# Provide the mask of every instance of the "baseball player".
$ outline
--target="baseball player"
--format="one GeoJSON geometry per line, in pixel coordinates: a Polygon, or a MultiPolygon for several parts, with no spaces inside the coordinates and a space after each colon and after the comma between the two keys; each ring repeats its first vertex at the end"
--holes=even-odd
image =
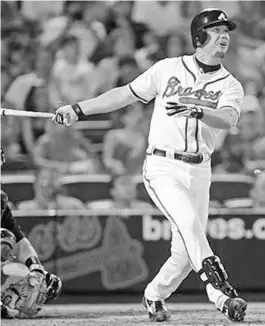
{"type": "MultiPolygon", "coordinates": [[[[62,283],[59,277],[46,271],[41,263],[35,250],[29,241],[25,236],[13,215],[9,206],[7,196],[1,189],[1,275],[2,273],[1,282],[5,282],[1,288],[1,318],[17,318],[27,316],[32,316],[36,315],[44,303],[59,296],[62,288],[62,283]],[[16,254],[18,261],[22,264],[16,264],[15,267],[20,269],[22,277],[16,280],[13,276],[8,277],[4,277],[4,268],[12,265],[11,263],[14,259],[16,254]],[[24,278],[23,273],[28,273],[24,278]]],[[[1,166],[4,162],[4,155],[1,148],[1,166]]]]}
{"type": "Polygon", "coordinates": [[[229,32],[236,28],[236,23],[230,20],[224,12],[218,9],[207,9],[197,15],[191,22],[191,39],[196,52],[192,55],[185,55],[181,57],[169,58],[159,61],[129,84],[109,91],[93,99],[58,108],[53,118],[55,122],[70,126],[84,115],[109,112],[124,107],[137,100],[147,103],[155,98],[154,110],[151,121],[146,158],[143,169],[143,178],[147,191],[157,206],[170,222],[172,232],[171,255],[151,282],[146,286],[143,302],[152,321],[164,321],[170,318],[164,302],[179,286],[193,268],[205,284],[209,300],[230,319],[235,322],[244,320],[247,304],[229,283],[227,274],[219,258],[215,256],[207,240],[205,232],[208,215],[209,193],[211,178],[211,156],[214,150],[216,139],[220,131],[236,125],[240,115],[240,108],[244,94],[241,84],[225,69],[221,62],[229,47],[229,32]]]}

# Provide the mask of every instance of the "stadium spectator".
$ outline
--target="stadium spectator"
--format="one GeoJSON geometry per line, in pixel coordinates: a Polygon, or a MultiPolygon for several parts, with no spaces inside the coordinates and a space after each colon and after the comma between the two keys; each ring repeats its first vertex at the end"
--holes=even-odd
{"type": "Polygon", "coordinates": [[[32,87],[43,85],[49,85],[53,60],[53,53],[47,48],[43,48],[39,47],[37,51],[36,58],[35,67],[34,71],[24,75],[18,76],[13,82],[10,86],[5,95],[5,99],[9,105],[15,109],[19,109],[21,110],[25,109],[25,102],[27,98],[29,93],[32,89],[32,87]]]}
{"type": "Polygon", "coordinates": [[[183,27],[184,19],[183,21],[181,10],[181,3],[173,1],[151,1],[153,2],[145,1],[135,1],[132,14],[132,20],[136,22],[141,22],[146,24],[149,28],[154,30],[156,34],[160,36],[164,36],[183,27]]]}
{"type": "Polygon", "coordinates": [[[65,174],[70,173],[100,173],[101,167],[100,163],[89,140],[76,130],[53,124],[51,121],[47,121],[45,133],[38,139],[34,148],[34,160],[37,166],[42,167],[46,167],[56,169],[60,172],[65,174]]]}
{"type": "Polygon", "coordinates": [[[118,64],[118,68],[119,74],[116,83],[116,87],[122,86],[125,85],[130,82],[138,76],[140,72],[138,65],[135,59],[132,55],[130,55],[119,58],[118,64]]]}
{"type": "Polygon", "coordinates": [[[93,64],[85,60],[80,57],[80,45],[77,37],[69,35],[63,38],[60,57],[55,61],[52,72],[52,85],[51,100],[54,107],[58,106],[61,103],[73,103],[94,96],[94,69],[93,64]]]}
{"type": "Polygon", "coordinates": [[[110,8],[109,12],[108,19],[105,23],[108,33],[111,34],[122,31],[126,31],[130,34],[134,41],[135,49],[141,48],[143,39],[142,38],[142,33],[146,28],[146,23],[139,23],[132,20],[132,10],[135,5],[135,1],[110,1],[110,8]]]}
{"type": "Polygon", "coordinates": [[[241,145],[244,148],[245,164],[246,167],[250,172],[257,168],[255,160],[256,161],[260,159],[259,154],[256,149],[258,145],[261,138],[265,135],[264,130],[264,114],[261,109],[258,99],[255,97],[250,95],[246,95],[244,99],[242,106],[242,110],[241,117],[238,124],[241,140],[241,145]],[[253,145],[256,144],[256,147],[253,145]]]}
{"type": "Polygon", "coordinates": [[[264,169],[265,167],[265,136],[258,138],[253,142],[253,148],[252,158],[249,160],[247,160],[246,165],[249,171],[253,171],[256,169],[264,169]]]}
{"type": "Polygon", "coordinates": [[[187,43],[186,39],[181,33],[177,32],[173,32],[167,36],[165,44],[166,52],[166,57],[173,58],[173,57],[177,57],[185,54],[186,52],[187,43]]]}
{"type": "Polygon", "coordinates": [[[97,68],[98,78],[97,93],[102,93],[106,90],[108,90],[113,87],[114,87],[116,82],[119,75],[118,66],[119,58],[126,55],[131,55],[134,51],[134,45],[132,40],[131,35],[124,31],[116,34],[112,40],[112,46],[113,50],[112,55],[106,58],[102,59],[99,63],[97,68]]]}
{"type": "Polygon", "coordinates": [[[244,89],[246,97],[248,95],[249,95],[256,97],[257,97],[259,92],[260,92],[261,88],[260,90],[260,85],[259,85],[253,80],[249,80],[244,83],[244,89]]]}
{"type": "Polygon", "coordinates": [[[238,1],[239,10],[237,11],[237,15],[235,15],[235,19],[239,22],[240,26],[241,33],[248,37],[253,39],[264,40],[265,34],[265,27],[264,23],[265,11],[264,1],[257,1],[254,7],[252,2],[246,1],[238,1]]]}
{"type": "MultiPolygon", "coordinates": [[[[211,2],[211,6],[214,8],[219,8],[226,12],[229,17],[234,17],[240,14],[240,1],[230,1],[232,2],[224,1],[214,0],[212,1],[211,2]]],[[[207,8],[209,8],[209,4],[208,0],[204,1],[191,1],[187,2],[193,4],[198,2],[200,5],[201,10],[203,10],[207,8]]],[[[192,7],[192,6],[193,5],[189,6],[192,7]]]]}
{"type": "Polygon", "coordinates": [[[105,41],[105,48],[107,45],[108,49],[105,57],[98,63],[97,68],[97,80],[98,82],[97,87],[97,95],[104,92],[115,86],[117,80],[119,75],[119,62],[120,58],[128,56],[132,56],[135,51],[135,37],[132,29],[129,25],[123,28],[116,28],[110,33],[105,41]]]}
{"type": "Polygon", "coordinates": [[[92,209],[98,210],[121,209],[153,209],[153,207],[150,203],[137,199],[137,194],[136,187],[137,185],[134,181],[131,176],[121,175],[123,176],[117,176],[112,179],[109,186],[110,192],[110,198],[103,200],[97,200],[86,203],[87,208],[92,209]]]}
{"type": "MultiPolygon", "coordinates": [[[[29,155],[30,160],[33,160],[33,152],[36,140],[45,132],[45,119],[39,118],[21,118],[22,146],[22,152],[29,155]]],[[[53,111],[50,103],[49,96],[49,89],[47,84],[41,84],[37,86],[32,86],[30,91],[25,101],[25,111],[49,112],[53,111]]]]}
{"type": "Polygon", "coordinates": [[[142,47],[135,52],[135,58],[139,67],[141,71],[144,71],[151,67],[156,61],[165,57],[165,53],[164,52],[161,48],[161,42],[159,37],[155,34],[153,30],[151,30],[146,27],[143,31],[142,34],[142,47]]]}
{"type": "MultiPolygon", "coordinates": [[[[8,66],[1,65],[1,103],[5,102],[4,101],[4,95],[9,87],[12,81],[12,77],[8,68],[8,66]]],[[[3,108],[3,105],[2,106],[3,108]]]]}
{"type": "Polygon", "coordinates": [[[146,146],[146,140],[141,130],[141,121],[143,117],[143,111],[141,103],[138,102],[128,106],[126,110],[122,112],[120,120],[124,128],[110,130],[106,133],[103,144],[103,150],[102,157],[103,163],[108,172],[114,175],[133,174],[137,174],[141,172],[146,146]]]}
{"type": "Polygon", "coordinates": [[[52,169],[41,169],[36,172],[36,178],[34,183],[34,187],[35,197],[33,200],[20,202],[17,206],[17,209],[24,210],[35,210],[58,209],[83,209],[84,205],[79,199],[72,197],[67,196],[64,190],[61,185],[58,172],[52,169]]]}
{"type": "Polygon", "coordinates": [[[217,174],[234,173],[247,173],[245,166],[245,160],[244,147],[242,143],[241,136],[237,128],[234,128],[225,136],[221,150],[219,151],[220,157],[221,162],[213,167],[213,173],[217,174]]]}
{"type": "Polygon", "coordinates": [[[5,147],[5,155],[8,161],[14,161],[19,160],[22,158],[21,151],[21,147],[19,143],[19,130],[14,129],[12,124],[12,120],[7,118],[3,118],[5,119],[4,124],[1,120],[1,147],[2,145],[4,149],[5,147]]]}
{"type": "Polygon", "coordinates": [[[265,208],[265,172],[263,171],[259,174],[258,174],[254,183],[253,187],[250,192],[250,197],[248,198],[237,198],[226,200],[224,203],[225,207],[230,208],[265,208]]]}
{"type": "Polygon", "coordinates": [[[105,37],[105,32],[104,25],[100,21],[104,15],[106,5],[106,1],[65,1],[65,7],[64,16],[59,17],[60,22],[58,23],[66,27],[66,33],[73,36],[77,37],[80,45],[80,56],[82,60],[88,60],[91,56],[100,41],[100,39],[105,37]]]}
{"type": "Polygon", "coordinates": [[[39,21],[44,21],[48,19],[49,18],[57,16],[63,13],[63,2],[65,1],[38,1],[40,2],[34,1],[30,1],[26,0],[28,1],[21,1],[21,12],[24,18],[28,20],[39,21]]]}
{"type": "Polygon", "coordinates": [[[13,25],[18,15],[17,4],[15,1],[1,1],[1,26],[2,28],[8,26],[13,25]]]}

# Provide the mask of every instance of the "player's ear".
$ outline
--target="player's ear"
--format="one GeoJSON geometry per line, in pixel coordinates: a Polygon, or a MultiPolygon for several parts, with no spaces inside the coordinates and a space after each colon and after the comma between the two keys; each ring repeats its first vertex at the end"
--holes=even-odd
{"type": "Polygon", "coordinates": [[[195,45],[196,49],[197,47],[201,47],[202,45],[199,40],[199,38],[197,35],[194,40],[195,40],[195,45]]]}

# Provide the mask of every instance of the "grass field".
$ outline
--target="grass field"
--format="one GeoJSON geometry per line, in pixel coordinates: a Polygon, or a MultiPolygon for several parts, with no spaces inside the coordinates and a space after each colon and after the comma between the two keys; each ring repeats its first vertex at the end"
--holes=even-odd
{"type": "MultiPolygon", "coordinates": [[[[100,326],[141,326],[157,324],[158,323],[151,323],[148,318],[146,313],[140,304],[82,304],[46,305],[35,319],[11,320],[2,320],[0,324],[10,326],[100,326]]],[[[200,326],[204,326],[245,325],[265,325],[265,303],[260,302],[258,303],[249,303],[245,322],[241,323],[233,323],[227,319],[220,312],[216,311],[213,305],[208,303],[169,303],[168,308],[171,313],[171,317],[170,321],[162,324],[168,326],[189,326],[193,325],[200,326]]]]}

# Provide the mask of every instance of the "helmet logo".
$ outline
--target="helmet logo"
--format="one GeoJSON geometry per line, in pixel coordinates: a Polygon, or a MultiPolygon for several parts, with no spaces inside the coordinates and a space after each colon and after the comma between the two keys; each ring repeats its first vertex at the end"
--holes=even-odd
{"type": "Polygon", "coordinates": [[[218,20],[227,20],[227,19],[224,13],[221,13],[218,18],[218,20]]]}

